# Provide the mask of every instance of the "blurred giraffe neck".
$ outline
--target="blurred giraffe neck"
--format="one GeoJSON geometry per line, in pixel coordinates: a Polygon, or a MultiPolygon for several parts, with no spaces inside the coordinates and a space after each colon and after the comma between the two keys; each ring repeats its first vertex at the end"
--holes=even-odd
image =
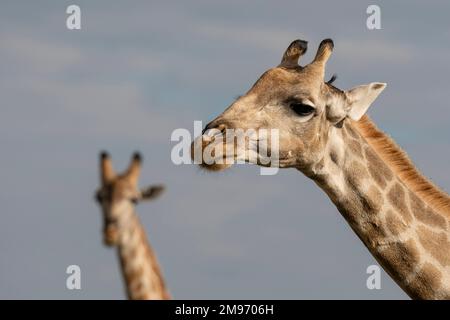
{"type": "Polygon", "coordinates": [[[127,215],[123,215],[123,230],[120,231],[120,238],[118,248],[122,271],[126,284],[128,297],[133,300],[166,299],[170,299],[170,296],[165,285],[160,267],[155,254],[148,241],[143,227],[139,219],[134,210],[130,210],[127,215]]]}

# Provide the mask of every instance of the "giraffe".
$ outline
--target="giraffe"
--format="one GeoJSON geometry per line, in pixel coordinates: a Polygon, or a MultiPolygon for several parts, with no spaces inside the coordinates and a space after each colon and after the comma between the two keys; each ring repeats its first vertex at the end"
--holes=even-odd
{"type": "Polygon", "coordinates": [[[226,159],[242,159],[246,162],[261,165],[259,151],[253,142],[258,141],[258,136],[246,137],[247,149],[235,146],[235,139],[223,139],[231,129],[279,129],[279,159],[277,167],[296,169],[311,179],[325,192],[352,229],[379,263],[401,288],[413,299],[450,299],[450,198],[416,169],[408,157],[392,139],[377,128],[370,118],[365,114],[369,107],[385,88],[387,84],[377,82],[358,86],[348,90],[342,90],[333,85],[334,77],[328,81],[324,80],[326,63],[335,47],[332,39],[325,39],[320,44],[312,62],[303,66],[299,66],[299,59],[307,51],[307,41],[295,40],[286,50],[279,65],[266,71],[244,95],[238,98],[222,113],[205,127],[203,133],[191,145],[191,157],[198,149],[201,155],[206,147],[214,151],[211,155],[215,161],[211,163],[201,159],[198,163],[206,169],[213,171],[226,169],[233,164],[226,159]],[[256,158],[249,157],[252,151],[257,154],[256,158]],[[224,150],[232,150],[229,156],[224,150]]]}
{"type": "Polygon", "coordinates": [[[135,205],[140,201],[153,199],[159,196],[163,190],[163,186],[151,186],[141,190],[138,189],[138,181],[141,165],[141,157],[139,153],[135,153],[127,170],[121,175],[117,175],[113,168],[110,156],[105,152],[101,152],[100,159],[101,185],[95,196],[102,209],[104,224],[104,241],[107,246],[117,246],[122,273],[125,280],[128,298],[134,300],[143,300],[154,299],[159,300],[170,299],[157,258],[147,239],[144,229],[134,209],[135,205]]]}

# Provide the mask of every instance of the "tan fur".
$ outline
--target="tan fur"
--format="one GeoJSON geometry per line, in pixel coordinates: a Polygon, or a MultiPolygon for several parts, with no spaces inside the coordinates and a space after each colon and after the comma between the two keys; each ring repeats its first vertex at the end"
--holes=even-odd
{"type": "Polygon", "coordinates": [[[366,114],[358,121],[353,121],[352,124],[365,139],[378,155],[396,174],[407,186],[411,190],[435,210],[444,213],[450,217],[450,198],[447,193],[441,190],[434,184],[420,173],[404,151],[388,136],[376,127],[376,126],[366,114]]]}

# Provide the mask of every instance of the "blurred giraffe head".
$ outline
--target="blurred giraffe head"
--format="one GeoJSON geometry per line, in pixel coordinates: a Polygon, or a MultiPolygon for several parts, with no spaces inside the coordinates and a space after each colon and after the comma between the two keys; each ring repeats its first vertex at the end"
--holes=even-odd
{"type": "Polygon", "coordinates": [[[134,211],[134,207],[139,201],[152,199],[157,197],[163,190],[163,186],[152,186],[142,189],[138,189],[138,182],[141,166],[141,157],[139,153],[135,153],[127,170],[122,174],[116,174],[113,168],[111,158],[105,151],[100,154],[100,173],[101,186],[96,193],[96,199],[102,208],[104,223],[104,240],[107,245],[117,245],[122,231],[126,228],[134,211]]]}
{"type": "MultiPolygon", "coordinates": [[[[340,90],[332,85],[333,80],[325,82],[324,78],[326,64],[333,50],[334,46],[332,39],[325,39],[320,44],[312,62],[304,66],[299,65],[298,60],[307,51],[307,42],[302,40],[294,40],[286,50],[279,65],[266,71],[256,82],[246,94],[240,97],[227,108],[224,112],[206,126],[202,136],[192,145],[193,149],[219,146],[215,150],[213,157],[217,160],[226,158],[225,151],[227,147],[223,139],[216,139],[219,134],[231,129],[253,130],[268,129],[278,129],[279,135],[279,167],[294,167],[306,170],[320,159],[330,139],[331,128],[341,128],[343,123],[346,119],[359,120],[365,113],[371,104],[387,85],[383,83],[372,83],[355,87],[346,91],[340,90]]],[[[249,163],[261,164],[248,157],[248,151],[234,147],[234,159],[244,159],[249,163]]],[[[212,164],[200,163],[206,168],[212,170],[219,170],[227,168],[232,164],[224,164],[222,160],[212,164]]],[[[253,153],[259,153],[258,147],[254,147],[253,153]]],[[[251,138],[258,141],[258,135],[251,138]]]]}

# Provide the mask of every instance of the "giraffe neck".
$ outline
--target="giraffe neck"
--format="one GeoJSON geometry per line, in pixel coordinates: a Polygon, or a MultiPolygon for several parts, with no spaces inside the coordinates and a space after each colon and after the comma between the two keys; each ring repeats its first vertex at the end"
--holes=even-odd
{"type": "Polygon", "coordinates": [[[450,222],[448,216],[435,211],[420,198],[414,194],[378,155],[371,146],[352,125],[349,121],[345,121],[342,128],[331,128],[328,145],[322,159],[313,166],[306,174],[311,178],[325,191],[337,208],[378,262],[410,297],[419,299],[450,298],[450,222]]]}
{"type": "Polygon", "coordinates": [[[135,212],[131,208],[128,215],[123,215],[122,229],[120,232],[120,238],[118,247],[118,251],[123,275],[126,283],[128,298],[134,300],[144,300],[155,299],[159,300],[171,298],[166,288],[156,256],[149,243],[146,236],[145,231],[139,220],[135,212]]]}

